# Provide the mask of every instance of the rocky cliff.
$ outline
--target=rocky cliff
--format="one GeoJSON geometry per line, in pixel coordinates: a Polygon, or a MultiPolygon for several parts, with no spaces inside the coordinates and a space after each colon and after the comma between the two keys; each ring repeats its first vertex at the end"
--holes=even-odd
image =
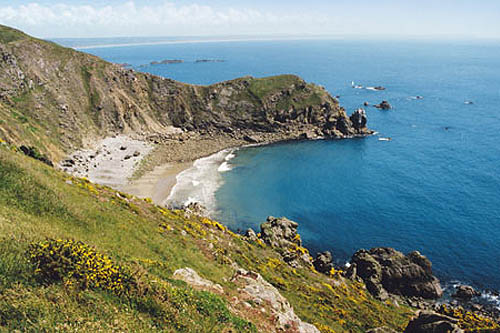
{"type": "Polygon", "coordinates": [[[136,72],[102,60],[94,56],[30,37],[11,28],[0,26],[0,137],[10,142],[36,146],[58,162],[66,152],[86,146],[93,139],[119,134],[133,135],[160,141],[168,138],[172,127],[200,135],[219,135],[252,142],[321,137],[341,138],[369,133],[364,115],[357,115],[350,119],[338,102],[321,87],[308,83],[293,75],[286,75],[261,79],[246,77],[208,86],[198,86],[186,84],[148,74],[136,72]]]}

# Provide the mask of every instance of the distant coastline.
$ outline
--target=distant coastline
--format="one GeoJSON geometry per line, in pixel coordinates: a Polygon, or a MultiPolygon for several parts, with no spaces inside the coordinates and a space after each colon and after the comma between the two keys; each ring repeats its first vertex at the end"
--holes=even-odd
{"type": "MultiPolygon", "coordinates": [[[[191,40],[187,39],[181,40],[172,40],[158,41],[142,42],[120,43],[97,44],[89,45],[84,45],[68,46],[76,50],[96,49],[105,48],[127,47],[138,46],[172,45],[181,44],[213,43],[249,42],[276,41],[290,41],[313,40],[320,40],[331,39],[334,37],[327,37],[323,36],[321,37],[273,37],[265,38],[261,37],[249,38],[228,38],[206,39],[195,39],[191,40]]],[[[63,41],[57,40],[55,41],[60,43],[63,41]]]]}

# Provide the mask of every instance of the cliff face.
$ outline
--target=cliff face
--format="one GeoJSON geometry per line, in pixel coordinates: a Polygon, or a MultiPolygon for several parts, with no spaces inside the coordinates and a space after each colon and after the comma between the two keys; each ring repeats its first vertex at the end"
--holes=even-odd
{"type": "Polygon", "coordinates": [[[37,145],[54,159],[59,159],[67,152],[85,145],[90,139],[122,133],[144,137],[167,133],[171,125],[198,134],[221,134],[239,139],[246,136],[273,133],[283,140],[296,138],[301,135],[305,138],[320,136],[340,138],[370,133],[366,126],[353,125],[343,109],[323,88],[306,82],[296,76],[288,75],[259,79],[247,77],[208,86],[198,86],[186,84],[148,74],[140,73],[104,61],[96,57],[33,38],[12,29],[0,25],[0,137],[14,143],[37,145]]]}

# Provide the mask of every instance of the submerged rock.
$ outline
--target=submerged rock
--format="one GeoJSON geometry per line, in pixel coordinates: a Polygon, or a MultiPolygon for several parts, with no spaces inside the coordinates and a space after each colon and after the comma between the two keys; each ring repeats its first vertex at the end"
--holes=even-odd
{"type": "Polygon", "coordinates": [[[405,333],[426,333],[430,332],[439,333],[457,333],[464,332],[457,325],[458,321],[457,319],[433,312],[425,311],[419,311],[417,317],[410,322],[404,332],[405,333]]]}
{"type": "Polygon", "coordinates": [[[351,260],[351,265],[348,270],[347,275],[352,278],[361,278],[365,283],[369,292],[376,297],[383,300],[388,298],[389,294],[398,295],[406,297],[421,297],[425,299],[436,299],[441,297],[443,293],[439,281],[432,273],[432,264],[427,258],[416,251],[412,252],[406,256],[402,253],[391,248],[376,248],[369,250],[361,250],[355,253],[351,260]]]}

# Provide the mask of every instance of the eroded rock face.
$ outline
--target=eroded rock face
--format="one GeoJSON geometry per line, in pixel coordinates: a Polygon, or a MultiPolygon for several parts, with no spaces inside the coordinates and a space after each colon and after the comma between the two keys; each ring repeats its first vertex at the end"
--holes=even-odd
{"type": "Polygon", "coordinates": [[[427,333],[431,332],[438,333],[457,333],[464,332],[457,325],[458,320],[444,315],[433,312],[425,311],[420,311],[417,317],[410,322],[404,332],[407,333],[427,333]]]}
{"type": "Polygon", "coordinates": [[[268,245],[275,248],[286,248],[294,244],[301,246],[301,242],[300,237],[297,237],[297,233],[298,223],[290,220],[284,217],[278,218],[269,215],[266,222],[261,225],[261,239],[268,245]]]}
{"type": "Polygon", "coordinates": [[[357,130],[366,129],[367,119],[366,113],[365,110],[360,108],[355,111],[350,117],[353,127],[357,130]]]}
{"type": "Polygon", "coordinates": [[[421,297],[427,299],[436,299],[441,297],[443,293],[438,279],[432,273],[432,264],[427,258],[416,251],[412,252],[406,256],[402,253],[391,248],[376,248],[369,250],[360,250],[353,255],[347,275],[353,278],[359,277],[364,281],[369,292],[376,297],[380,299],[387,299],[390,294],[398,295],[408,297],[421,297]]]}
{"type": "Polygon", "coordinates": [[[333,259],[332,254],[328,251],[324,251],[326,252],[318,253],[316,257],[316,258],[313,262],[314,267],[317,271],[321,273],[328,274],[331,270],[333,267],[333,259]]]}
{"type": "Polygon", "coordinates": [[[249,272],[243,269],[238,269],[231,281],[242,285],[241,292],[247,298],[257,304],[267,303],[271,310],[271,315],[275,318],[278,330],[283,330],[289,332],[312,333],[319,333],[320,331],[313,325],[302,321],[294,312],[294,310],[287,300],[279,292],[275,287],[262,278],[260,274],[253,272],[249,272]]]}
{"type": "Polygon", "coordinates": [[[203,278],[199,276],[197,272],[190,268],[183,268],[175,271],[173,275],[173,279],[180,280],[185,282],[194,288],[206,291],[215,292],[213,293],[223,294],[224,292],[223,288],[218,284],[216,284],[209,280],[203,278]]]}
{"type": "Polygon", "coordinates": [[[284,217],[278,218],[270,216],[268,217],[266,222],[261,225],[261,240],[266,244],[276,249],[287,263],[293,267],[302,266],[310,266],[312,263],[312,259],[307,250],[301,247],[302,243],[299,234],[297,233],[298,223],[290,220],[284,217]]]}

